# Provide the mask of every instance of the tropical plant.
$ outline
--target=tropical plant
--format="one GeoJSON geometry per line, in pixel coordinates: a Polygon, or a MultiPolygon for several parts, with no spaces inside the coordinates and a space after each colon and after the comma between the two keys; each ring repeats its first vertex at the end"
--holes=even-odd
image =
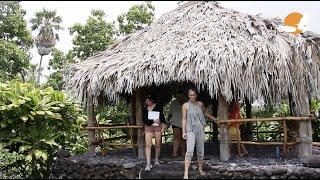
{"type": "Polygon", "coordinates": [[[83,152],[84,145],[74,149],[74,144],[83,142],[83,138],[78,141],[81,134],[79,124],[83,124],[85,118],[80,107],[71,99],[61,92],[53,90],[51,87],[44,89],[39,89],[28,83],[23,83],[13,80],[7,83],[0,83],[0,132],[1,142],[9,152],[15,152],[23,155],[23,160],[19,161],[13,163],[15,167],[19,169],[24,178],[47,178],[49,171],[52,164],[54,155],[57,149],[62,148],[76,152],[83,152]]]}
{"type": "Polygon", "coordinates": [[[41,56],[38,68],[38,73],[37,82],[39,85],[40,81],[43,56],[48,55],[51,51],[52,49],[55,45],[57,40],[59,40],[59,36],[56,32],[64,28],[61,27],[62,19],[59,15],[58,17],[56,10],[52,11],[51,11],[44,9],[43,10],[36,13],[35,18],[32,18],[30,22],[32,23],[32,27],[31,27],[33,31],[37,30],[38,34],[36,38],[36,46],[38,50],[38,54],[41,56]]]}

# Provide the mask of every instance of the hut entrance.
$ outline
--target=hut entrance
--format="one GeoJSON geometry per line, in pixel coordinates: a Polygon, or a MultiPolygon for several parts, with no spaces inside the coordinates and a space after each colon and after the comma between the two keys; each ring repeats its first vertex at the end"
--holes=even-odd
{"type": "MultiPolygon", "coordinates": [[[[252,118],[251,107],[251,103],[244,99],[246,118],[239,121],[234,119],[228,120],[228,111],[229,105],[226,100],[221,94],[216,98],[211,98],[205,88],[202,88],[198,96],[198,100],[202,101],[214,117],[219,117],[219,121],[218,125],[211,121],[207,121],[206,134],[206,141],[213,141],[217,142],[219,138],[221,160],[228,160],[230,156],[230,144],[235,144],[236,150],[240,155],[240,148],[241,144],[266,145],[277,145],[281,147],[285,156],[288,147],[292,147],[298,143],[304,144],[298,148],[299,153],[308,153],[311,143],[305,138],[298,138],[301,137],[308,137],[311,133],[311,128],[309,128],[308,123],[311,119],[307,117],[288,117],[266,118],[252,118]],[[281,124],[283,134],[280,132],[283,137],[282,142],[253,142],[250,138],[252,135],[252,129],[249,128],[256,122],[266,122],[277,121],[281,124]],[[241,132],[236,135],[239,137],[237,141],[229,141],[228,123],[241,122],[245,124],[241,130],[241,132]],[[290,137],[290,131],[295,133],[299,136],[295,138],[290,137]],[[246,136],[241,136],[241,134],[246,136]]],[[[186,100],[187,102],[187,90],[191,87],[195,87],[193,83],[186,82],[184,83],[174,83],[156,86],[143,87],[134,91],[133,95],[127,96],[130,100],[131,114],[130,122],[124,125],[108,126],[98,126],[95,121],[93,107],[91,106],[87,106],[89,118],[88,127],[84,128],[84,129],[88,130],[89,144],[89,151],[95,152],[95,148],[100,142],[105,143],[103,139],[96,138],[95,130],[128,129],[128,136],[131,140],[131,144],[126,144],[121,146],[137,147],[136,153],[140,159],[145,157],[144,127],[142,121],[142,109],[146,95],[153,95],[155,98],[157,103],[163,106],[165,117],[167,118],[168,108],[173,96],[177,91],[184,94],[186,100]]],[[[163,134],[162,142],[166,143],[169,138],[172,134],[163,134]]],[[[117,145],[113,144],[107,143],[107,145],[117,145]]],[[[169,122],[166,118],[167,124],[169,122]]]]}

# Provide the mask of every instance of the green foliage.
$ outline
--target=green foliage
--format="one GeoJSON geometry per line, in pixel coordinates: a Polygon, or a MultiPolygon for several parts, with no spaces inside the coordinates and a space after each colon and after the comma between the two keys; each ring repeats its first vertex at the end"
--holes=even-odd
{"type": "Polygon", "coordinates": [[[24,19],[24,17],[26,13],[26,11],[22,9],[21,4],[20,6],[19,1],[1,1],[0,4],[0,38],[8,42],[12,42],[14,44],[18,46],[23,50],[29,50],[33,45],[33,41],[32,36],[30,30],[27,29],[27,23],[24,19]]]}
{"type": "Polygon", "coordinates": [[[64,148],[76,152],[82,152],[83,147],[79,146],[75,148],[74,146],[81,134],[79,127],[85,120],[81,108],[61,92],[51,89],[53,88],[39,89],[28,83],[23,84],[16,81],[11,81],[8,83],[0,83],[0,133],[1,141],[5,148],[12,152],[16,152],[23,156],[23,160],[19,161],[13,163],[16,168],[20,169],[24,178],[43,178],[47,177],[53,160],[54,154],[58,148],[64,148]]]}
{"type": "Polygon", "coordinates": [[[24,73],[25,71],[29,66],[30,61],[29,56],[28,54],[12,42],[8,42],[1,39],[0,40],[0,55],[1,53],[0,60],[0,80],[7,80],[15,78],[19,78],[18,75],[24,73]]]}
{"type": "Polygon", "coordinates": [[[56,90],[62,90],[63,84],[63,78],[62,71],[65,66],[69,63],[74,63],[73,57],[71,56],[71,52],[69,51],[70,52],[66,55],[61,51],[55,48],[52,51],[52,57],[49,61],[48,65],[49,65],[48,70],[52,69],[56,71],[51,74],[50,74],[47,80],[46,87],[51,87],[56,90]]]}
{"type": "Polygon", "coordinates": [[[10,154],[9,150],[4,148],[2,144],[0,144],[0,179],[9,179],[13,178],[16,179],[20,179],[22,178],[20,173],[21,171],[22,170],[14,166],[18,161],[22,161],[23,159],[23,155],[20,154],[15,152],[11,153],[10,154]]]}
{"type": "Polygon", "coordinates": [[[315,99],[312,99],[310,103],[310,108],[311,114],[313,114],[317,116],[318,118],[316,120],[312,121],[313,137],[313,141],[320,142],[320,120],[319,116],[320,110],[320,101],[315,99]]]}
{"type": "Polygon", "coordinates": [[[15,78],[19,78],[24,80],[26,72],[29,68],[30,62],[29,51],[33,44],[33,40],[32,38],[31,31],[27,29],[27,23],[24,19],[25,13],[18,1],[1,1],[0,4],[0,55],[0,80],[9,80],[15,78]]]}
{"type": "Polygon", "coordinates": [[[154,14],[155,7],[152,5],[151,1],[146,1],[146,3],[141,4],[132,6],[129,10],[129,11],[120,15],[117,19],[119,23],[119,29],[120,33],[126,35],[132,33],[137,30],[139,30],[151,24],[154,20],[155,19],[154,14]]]}
{"type": "MultiPolygon", "coordinates": [[[[258,122],[254,127],[253,131],[254,131],[258,128],[260,132],[265,132],[267,131],[271,133],[262,133],[256,134],[252,137],[256,140],[261,141],[278,141],[283,137],[281,137],[279,132],[282,131],[282,127],[280,123],[278,122],[258,122]]],[[[290,116],[290,113],[289,104],[287,101],[283,101],[283,102],[276,106],[272,104],[267,103],[264,107],[263,109],[259,109],[253,108],[252,110],[253,116],[258,117],[273,117],[290,116]]]]}
{"type": "MultiPolygon", "coordinates": [[[[130,116],[130,107],[124,100],[120,100],[119,102],[111,106],[109,106],[105,107],[98,112],[100,113],[96,115],[96,119],[99,124],[107,125],[114,124],[125,124],[129,122],[130,116]]],[[[100,132],[100,136],[104,138],[112,138],[126,135],[129,133],[127,129],[113,129],[115,130],[101,131],[100,132]]],[[[125,142],[120,140],[116,140],[116,143],[127,143],[125,142]]]]}
{"type": "Polygon", "coordinates": [[[105,15],[104,11],[100,10],[92,10],[91,15],[87,20],[85,24],[76,23],[69,29],[70,33],[73,37],[73,44],[74,46],[72,51],[74,56],[82,60],[83,60],[99,52],[103,51],[110,45],[114,43],[115,39],[116,32],[114,23],[107,23],[105,19],[105,15]]]}

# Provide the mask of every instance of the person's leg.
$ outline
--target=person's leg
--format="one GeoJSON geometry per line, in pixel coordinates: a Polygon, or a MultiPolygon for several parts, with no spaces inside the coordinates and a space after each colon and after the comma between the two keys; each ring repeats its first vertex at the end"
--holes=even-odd
{"type": "Polygon", "coordinates": [[[245,147],[244,144],[241,144],[240,146],[241,150],[241,153],[244,155],[248,155],[248,152],[245,147]]]}
{"type": "MultiPolygon", "coordinates": [[[[177,128],[178,132],[177,130],[178,138],[178,144],[179,146],[177,147],[180,147],[181,151],[181,155],[184,156],[185,156],[186,150],[186,146],[185,141],[182,137],[182,130],[181,128],[177,128]]],[[[178,151],[179,148],[177,148],[178,151]]]]}
{"type": "Polygon", "coordinates": [[[196,130],[195,138],[196,140],[197,155],[198,161],[199,171],[201,175],[205,175],[206,174],[203,170],[203,166],[204,150],[204,142],[205,134],[203,128],[200,128],[196,130]]]}
{"type": "Polygon", "coordinates": [[[182,135],[179,134],[179,129],[177,128],[173,128],[173,152],[172,156],[174,157],[177,156],[177,153],[179,145],[179,138],[180,140],[182,135]]]}
{"type": "Polygon", "coordinates": [[[193,155],[194,148],[195,144],[195,137],[193,132],[191,131],[192,132],[188,132],[187,135],[186,144],[187,142],[187,151],[185,155],[185,164],[184,179],[188,179],[188,172],[190,165],[193,155]]]}
{"type": "MultiPolygon", "coordinates": [[[[153,133],[149,132],[146,132],[145,135],[145,150],[147,162],[147,166],[151,164],[151,151],[152,143],[153,133]]],[[[146,167],[146,169],[150,169],[148,168],[146,167]]]]}
{"type": "Polygon", "coordinates": [[[162,135],[161,130],[160,132],[156,132],[154,133],[155,135],[155,139],[156,145],[155,149],[156,153],[155,160],[155,164],[159,165],[159,160],[158,162],[161,150],[162,135]]]}

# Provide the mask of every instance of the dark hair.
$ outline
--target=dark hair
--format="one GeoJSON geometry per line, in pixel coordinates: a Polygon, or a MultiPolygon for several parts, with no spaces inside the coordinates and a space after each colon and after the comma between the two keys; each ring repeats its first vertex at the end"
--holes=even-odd
{"type": "Polygon", "coordinates": [[[145,99],[145,100],[148,99],[152,101],[154,103],[155,102],[155,98],[151,95],[150,94],[146,96],[145,99]]]}
{"type": "Polygon", "coordinates": [[[196,88],[192,87],[190,89],[189,87],[187,93],[189,94],[190,91],[192,91],[196,93],[197,94],[198,94],[198,90],[196,88]]]}

